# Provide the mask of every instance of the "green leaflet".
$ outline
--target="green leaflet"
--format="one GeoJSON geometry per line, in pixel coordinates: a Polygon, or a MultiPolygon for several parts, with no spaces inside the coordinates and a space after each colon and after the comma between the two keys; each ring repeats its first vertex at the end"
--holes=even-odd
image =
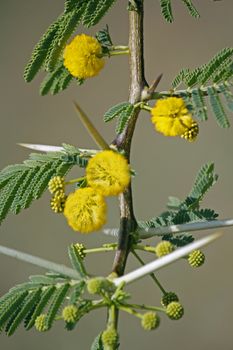
{"type": "MultiPolygon", "coordinates": [[[[194,184],[190,193],[188,197],[186,198],[193,198],[194,200],[195,206],[200,204],[199,203],[203,197],[206,193],[216,182],[218,178],[218,175],[214,173],[214,163],[208,163],[203,166],[202,166],[197,175],[194,184]]],[[[193,203],[192,206],[193,208],[193,203]]]]}
{"type": "Polygon", "coordinates": [[[100,332],[94,340],[91,346],[91,350],[104,350],[104,348],[101,337],[102,335],[102,331],[101,334],[100,332]]]}
{"type": "Polygon", "coordinates": [[[56,279],[48,276],[42,275],[33,275],[29,277],[29,279],[31,282],[40,284],[45,285],[56,284],[56,279]]]}
{"type": "Polygon", "coordinates": [[[216,120],[219,126],[223,128],[228,128],[230,125],[229,121],[224,110],[224,108],[218,94],[217,90],[213,87],[208,87],[207,91],[208,93],[209,98],[211,107],[216,120]]]}
{"type": "Polygon", "coordinates": [[[68,251],[69,257],[72,265],[75,270],[79,273],[81,279],[87,276],[87,272],[86,271],[82,260],[74,244],[73,243],[70,247],[69,245],[68,251]]]}
{"type": "Polygon", "coordinates": [[[191,94],[192,101],[192,105],[194,110],[195,115],[199,120],[203,121],[208,119],[207,114],[207,108],[205,104],[204,98],[201,89],[192,89],[191,94]]]}
{"type": "Polygon", "coordinates": [[[80,22],[84,7],[85,4],[78,8],[75,8],[73,11],[63,14],[59,23],[59,27],[54,38],[51,48],[46,58],[45,66],[46,70],[50,71],[50,72],[54,70],[57,62],[66,43],[76,28],[79,23],[80,22]]]}
{"type": "Polygon", "coordinates": [[[190,72],[190,70],[188,69],[182,69],[177,75],[172,82],[172,86],[174,89],[177,88],[184,80],[186,75],[187,76],[190,72]]]}
{"type": "Polygon", "coordinates": [[[74,285],[72,292],[70,296],[70,302],[71,304],[75,304],[77,302],[84,291],[85,287],[85,281],[82,281],[78,282],[78,283],[74,285]]]}
{"type": "Polygon", "coordinates": [[[1,305],[0,322],[0,330],[4,324],[12,314],[17,307],[21,304],[28,293],[27,291],[22,291],[24,292],[20,292],[10,298],[6,300],[6,303],[4,303],[1,305]]]}
{"type": "MultiPolygon", "coordinates": [[[[216,81],[216,77],[221,73],[223,68],[229,70],[232,65],[233,48],[224,48],[215,55],[208,63],[201,66],[191,71],[188,69],[183,69],[174,79],[172,84],[175,89],[178,85],[182,82],[189,87],[193,87],[199,85],[203,85],[209,81],[216,81]]],[[[220,81],[218,78],[218,82],[222,82],[226,79],[222,77],[220,81]]],[[[230,71],[233,71],[232,67],[230,71]]]]}
{"type": "Polygon", "coordinates": [[[121,112],[117,121],[116,132],[118,134],[120,134],[124,129],[128,123],[129,120],[132,116],[134,112],[134,107],[133,105],[129,105],[125,110],[121,112]]]}
{"type": "Polygon", "coordinates": [[[20,324],[21,322],[26,316],[30,310],[30,309],[34,307],[35,303],[37,302],[40,297],[41,291],[39,288],[38,290],[34,291],[26,296],[21,308],[18,311],[16,316],[10,325],[7,330],[7,335],[10,336],[12,335],[20,324]]]}
{"type": "Polygon", "coordinates": [[[0,172],[0,224],[8,214],[10,212],[17,214],[22,210],[29,207],[33,200],[38,199],[46,189],[51,178],[56,175],[63,176],[71,169],[73,165],[86,166],[88,160],[84,157],[81,157],[79,150],[75,148],[70,154],[68,151],[60,152],[52,152],[45,154],[38,154],[40,153],[31,154],[29,160],[25,161],[25,163],[20,165],[12,165],[7,167],[0,172]]]}
{"type": "Polygon", "coordinates": [[[96,25],[102,18],[116,1],[117,0],[89,0],[87,3],[85,10],[83,14],[82,23],[86,26],[88,27],[96,25]]]}
{"type": "Polygon", "coordinates": [[[161,11],[164,18],[167,22],[172,23],[174,19],[173,17],[171,5],[171,0],[160,0],[161,11]]]}
{"type": "Polygon", "coordinates": [[[48,50],[49,50],[53,42],[53,39],[59,27],[59,23],[60,19],[59,18],[53,23],[52,23],[33,50],[31,57],[26,67],[25,66],[24,77],[25,81],[28,82],[32,81],[35,76],[42,66],[46,58],[48,50]]]}
{"type": "Polygon", "coordinates": [[[199,18],[200,16],[199,12],[197,10],[194,6],[191,0],[182,0],[182,1],[187,8],[189,12],[192,17],[199,18]]]}
{"type": "Polygon", "coordinates": [[[51,302],[47,315],[46,323],[49,330],[50,329],[58,311],[65,300],[66,295],[70,286],[68,283],[66,284],[64,284],[58,288],[56,290],[51,301],[51,302]]]}
{"type": "Polygon", "coordinates": [[[133,108],[133,105],[129,102],[122,102],[110,108],[104,115],[104,122],[108,122],[115,118],[132,106],[133,108]]]}
{"type": "Polygon", "coordinates": [[[105,47],[106,48],[108,53],[108,48],[112,46],[113,45],[109,31],[108,25],[105,26],[107,27],[101,30],[96,33],[96,38],[99,42],[104,50],[105,47]]]}
{"type": "Polygon", "coordinates": [[[122,102],[110,108],[104,115],[104,121],[107,122],[111,121],[112,120],[117,117],[118,118],[117,122],[116,131],[117,134],[121,133],[123,131],[134,112],[134,105],[133,105],[129,102],[122,102]]]}
{"type": "MultiPolygon", "coordinates": [[[[164,18],[167,22],[171,23],[174,21],[171,4],[171,0],[160,0],[161,11],[164,18]]],[[[187,7],[189,13],[192,17],[199,18],[200,16],[200,15],[197,10],[194,6],[191,0],[181,0],[183,4],[187,7]]]]}
{"type": "MultiPolygon", "coordinates": [[[[158,216],[151,219],[147,221],[139,221],[138,223],[140,228],[156,228],[164,226],[176,225],[191,222],[210,220],[215,220],[218,215],[214,210],[210,209],[200,209],[200,202],[203,198],[207,191],[214,185],[217,180],[218,176],[214,172],[214,163],[208,163],[201,167],[197,175],[193,186],[190,193],[187,198],[183,201],[176,197],[169,197],[169,200],[167,206],[170,210],[164,212],[158,216]]],[[[193,241],[193,236],[187,233],[180,234],[169,234],[163,235],[163,239],[170,241],[177,246],[183,246],[193,241]]]]}
{"type": "Polygon", "coordinates": [[[77,7],[81,5],[84,1],[82,0],[65,0],[65,4],[64,13],[67,13],[74,10],[77,7]]]}
{"type": "Polygon", "coordinates": [[[55,286],[51,286],[47,288],[41,293],[41,295],[40,299],[30,318],[28,319],[26,325],[25,323],[25,328],[28,330],[33,327],[36,319],[43,311],[49,301],[52,297],[56,290],[56,288],[55,286]]]}
{"type": "Polygon", "coordinates": [[[13,202],[19,188],[27,174],[25,170],[21,173],[16,173],[18,174],[14,177],[10,179],[5,187],[1,190],[0,195],[1,195],[0,200],[0,225],[3,220],[4,220],[8,213],[11,207],[12,202],[13,202]]]}
{"type": "Polygon", "coordinates": [[[219,85],[219,89],[220,91],[223,95],[226,101],[227,106],[229,109],[229,110],[233,112],[233,95],[228,86],[227,83],[222,83],[224,84],[219,85]]]}

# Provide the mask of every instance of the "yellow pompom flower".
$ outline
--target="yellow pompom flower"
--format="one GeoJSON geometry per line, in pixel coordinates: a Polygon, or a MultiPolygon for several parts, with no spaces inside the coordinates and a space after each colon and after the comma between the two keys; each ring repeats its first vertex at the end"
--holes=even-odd
{"type": "Polygon", "coordinates": [[[106,203],[104,198],[101,194],[96,192],[94,189],[88,187],[86,188],[81,188],[70,194],[69,195],[65,203],[64,214],[67,220],[69,225],[76,231],[80,231],[82,233],[87,233],[98,230],[105,224],[106,220],[106,203]]]}
{"type": "Polygon", "coordinates": [[[102,57],[102,48],[99,42],[93,37],[89,36],[85,34],[81,34],[76,36],[66,47],[63,54],[64,60],[64,65],[73,76],[80,79],[84,79],[92,77],[98,75],[99,71],[104,67],[104,60],[102,57]]]}
{"type": "Polygon", "coordinates": [[[180,136],[184,134],[188,130],[192,127],[194,121],[190,113],[187,108],[183,99],[176,97],[171,97],[164,99],[159,99],[156,104],[151,110],[152,118],[152,122],[155,126],[155,129],[166,136],[180,136]]]}
{"type": "Polygon", "coordinates": [[[130,181],[130,170],[129,165],[125,157],[120,154],[110,150],[106,150],[95,155],[89,162],[86,169],[86,175],[88,184],[99,192],[105,196],[110,196],[117,195],[124,191],[128,185],[130,181]]]}

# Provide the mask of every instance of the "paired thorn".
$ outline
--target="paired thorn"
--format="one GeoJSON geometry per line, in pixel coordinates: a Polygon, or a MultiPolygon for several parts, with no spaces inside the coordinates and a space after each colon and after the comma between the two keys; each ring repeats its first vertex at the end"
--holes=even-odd
{"type": "Polygon", "coordinates": [[[151,99],[151,97],[155,91],[161,80],[163,75],[163,73],[161,73],[152,83],[149,87],[145,87],[143,91],[142,90],[141,99],[143,101],[151,99]]]}

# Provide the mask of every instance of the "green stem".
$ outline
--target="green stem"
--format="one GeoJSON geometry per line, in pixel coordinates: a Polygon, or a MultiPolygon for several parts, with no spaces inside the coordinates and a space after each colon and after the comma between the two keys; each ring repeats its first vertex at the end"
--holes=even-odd
{"type": "Polygon", "coordinates": [[[65,181],[65,185],[73,184],[81,181],[85,179],[85,175],[84,177],[80,177],[75,179],[70,180],[66,182],[65,181]]]}
{"type": "Polygon", "coordinates": [[[141,110],[142,109],[150,112],[152,109],[151,107],[142,103],[140,105],[141,110]]]}
{"type": "Polygon", "coordinates": [[[111,50],[115,51],[113,50],[120,50],[124,51],[125,49],[125,51],[129,50],[129,47],[127,46],[119,45],[115,45],[117,46],[113,46],[112,45],[111,50]]]}
{"type": "Polygon", "coordinates": [[[117,246],[112,246],[110,247],[103,247],[90,249],[86,249],[85,248],[84,253],[88,254],[89,253],[95,253],[104,252],[115,251],[117,248],[117,246]]]}
{"type": "Polygon", "coordinates": [[[137,244],[133,246],[133,248],[139,250],[149,252],[155,254],[155,248],[151,246],[148,246],[140,245],[137,244]]]}
{"type": "Polygon", "coordinates": [[[119,309],[128,313],[139,318],[141,318],[144,316],[134,310],[131,305],[126,306],[126,305],[124,306],[120,304],[119,306],[118,304],[118,307],[119,309]]]}
{"type": "MultiPolygon", "coordinates": [[[[162,292],[164,294],[166,294],[166,290],[163,287],[159,281],[156,277],[154,273],[151,273],[150,276],[162,292]]],[[[134,250],[132,252],[133,254],[140,263],[144,266],[145,264],[144,262],[134,250]]]]}
{"type": "Polygon", "coordinates": [[[111,51],[107,54],[106,55],[106,56],[110,55],[111,56],[124,55],[128,54],[127,55],[129,54],[129,50],[126,50],[122,51],[111,51]]]}
{"type": "MultiPolygon", "coordinates": [[[[164,308],[152,306],[151,305],[147,305],[141,304],[143,305],[137,304],[124,304],[124,305],[128,310],[133,308],[135,309],[146,310],[153,311],[166,312],[166,310],[164,308]]],[[[120,304],[119,308],[122,309],[121,305],[120,304]]],[[[124,311],[128,312],[125,310],[124,310],[124,311]]],[[[139,315],[141,316],[140,313],[139,315]]]]}

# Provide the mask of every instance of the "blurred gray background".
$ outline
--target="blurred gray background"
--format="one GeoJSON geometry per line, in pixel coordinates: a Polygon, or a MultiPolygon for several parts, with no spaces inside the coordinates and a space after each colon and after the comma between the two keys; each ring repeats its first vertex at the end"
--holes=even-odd
{"type": "MultiPolygon", "coordinates": [[[[111,106],[128,98],[128,63],[126,57],[112,58],[99,76],[86,82],[82,87],[71,86],[65,92],[55,96],[40,97],[38,91],[43,72],[30,85],[23,81],[23,70],[33,47],[47,27],[63,9],[63,0],[37,1],[33,0],[1,1],[0,23],[1,51],[1,91],[0,166],[22,162],[30,152],[17,146],[17,142],[27,142],[60,145],[63,141],[80,147],[95,147],[78,119],[71,102],[75,99],[89,115],[109,143],[114,137],[114,123],[103,125],[102,115],[111,106]]],[[[166,288],[177,292],[185,308],[185,317],[176,323],[163,317],[159,330],[147,333],[142,330],[138,321],[129,315],[120,315],[121,349],[175,349],[204,350],[233,349],[232,295],[233,291],[233,246],[232,229],[228,229],[222,239],[205,249],[207,260],[206,264],[198,270],[191,269],[184,260],[160,271],[158,275],[166,288]]],[[[214,189],[209,194],[202,205],[211,207],[219,212],[221,218],[232,217],[233,191],[233,163],[232,154],[233,144],[232,129],[224,130],[219,128],[210,114],[209,121],[201,124],[198,140],[192,144],[180,139],[167,138],[155,133],[148,114],[142,113],[138,121],[132,147],[132,164],[138,175],[133,181],[134,205],[137,218],[149,219],[164,210],[168,196],[173,195],[183,198],[189,191],[197,171],[205,162],[214,161],[220,178],[214,189]]],[[[201,14],[201,19],[197,20],[190,17],[180,1],[173,1],[175,21],[172,25],[165,22],[160,14],[159,1],[147,0],[145,4],[145,41],[146,73],[149,82],[163,71],[164,75],[159,87],[163,90],[168,89],[175,74],[183,67],[193,68],[208,61],[215,53],[224,47],[232,46],[232,24],[233,0],[214,2],[210,0],[194,0],[201,14]]],[[[1,226],[1,244],[68,265],[67,246],[73,242],[82,242],[90,248],[109,241],[100,233],[85,236],[75,233],[67,226],[63,217],[52,213],[49,207],[49,194],[45,193],[44,197],[18,216],[11,215],[1,226]]],[[[99,311],[83,318],[73,332],[65,331],[62,323],[57,322],[50,332],[41,334],[33,330],[27,333],[21,327],[11,339],[1,334],[0,348],[5,350],[42,349],[72,350],[88,350],[93,339],[105,325],[105,312],[99,311]]],[[[0,294],[4,293],[13,285],[27,280],[29,275],[45,272],[40,269],[0,255],[0,294]]],[[[126,7],[127,1],[119,1],[96,28],[84,32],[91,34],[109,24],[114,44],[127,44],[128,21],[126,7]]],[[[137,303],[147,302],[159,306],[160,294],[148,277],[129,287],[137,303]]],[[[96,255],[87,258],[87,264],[90,272],[98,274],[110,273],[113,256],[110,252],[105,255],[96,255]]],[[[108,200],[108,227],[118,226],[119,216],[116,197],[108,200]]],[[[136,267],[137,263],[131,257],[127,267],[128,271],[136,267]]],[[[83,173],[78,170],[72,174],[76,176],[83,173]]]]}

